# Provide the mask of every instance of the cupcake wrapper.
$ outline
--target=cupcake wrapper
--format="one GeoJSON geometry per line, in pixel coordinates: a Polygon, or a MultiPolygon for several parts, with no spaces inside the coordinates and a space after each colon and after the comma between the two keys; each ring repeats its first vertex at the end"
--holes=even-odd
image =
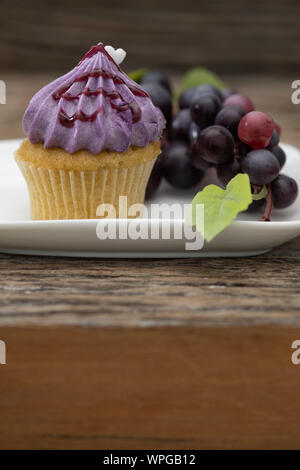
{"type": "Polygon", "coordinates": [[[99,204],[112,204],[116,210],[116,216],[118,216],[119,196],[127,196],[127,204],[128,208],[133,204],[144,203],[145,190],[155,159],[127,168],[100,168],[96,171],[74,171],[53,169],[49,170],[38,168],[18,158],[17,162],[28,185],[31,205],[31,215],[33,220],[66,219],[78,219],[97,218],[96,211],[99,204]]]}

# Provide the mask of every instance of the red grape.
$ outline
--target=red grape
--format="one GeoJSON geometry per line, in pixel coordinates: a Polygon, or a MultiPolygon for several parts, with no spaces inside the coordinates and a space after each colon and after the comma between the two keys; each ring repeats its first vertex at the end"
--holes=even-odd
{"type": "Polygon", "coordinates": [[[236,94],[238,93],[234,90],[229,88],[225,88],[220,91],[223,99],[223,101],[227,99],[230,96],[234,94],[236,94]]]}
{"type": "Polygon", "coordinates": [[[254,149],[259,149],[264,148],[268,146],[270,142],[274,128],[274,123],[272,118],[268,115],[264,113],[257,111],[253,111],[246,114],[241,120],[238,129],[238,135],[241,140],[248,145],[254,149]]]}
{"type": "Polygon", "coordinates": [[[241,94],[235,93],[226,98],[223,104],[224,107],[229,106],[237,106],[243,108],[246,112],[250,112],[254,110],[254,106],[251,100],[246,96],[241,94]]]}

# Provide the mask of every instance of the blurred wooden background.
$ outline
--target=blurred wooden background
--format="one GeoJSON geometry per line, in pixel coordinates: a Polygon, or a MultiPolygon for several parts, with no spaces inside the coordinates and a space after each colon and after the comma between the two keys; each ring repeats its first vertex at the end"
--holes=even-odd
{"type": "Polygon", "coordinates": [[[146,66],[181,70],[194,65],[204,64],[222,73],[246,72],[295,73],[300,69],[299,57],[300,37],[299,19],[300,15],[300,2],[296,0],[218,0],[214,1],[190,0],[53,0],[49,2],[42,0],[1,0],[0,9],[0,58],[1,70],[47,71],[60,70],[67,70],[72,67],[89,46],[99,41],[126,49],[128,53],[126,68],[146,66]]]}

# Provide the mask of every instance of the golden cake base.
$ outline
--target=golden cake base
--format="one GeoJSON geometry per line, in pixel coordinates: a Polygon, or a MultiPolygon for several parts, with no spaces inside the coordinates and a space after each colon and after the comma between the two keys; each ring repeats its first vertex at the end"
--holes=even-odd
{"type": "Polygon", "coordinates": [[[115,215],[119,218],[119,196],[127,196],[127,207],[144,202],[146,186],[154,163],[160,152],[160,142],[150,143],[144,148],[131,147],[127,152],[122,153],[105,151],[95,155],[87,151],[81,151],[70,154],[59,148],[45,149],[41,143],[33,144],[26,138],[17,151],[15,157],[28,186],[31,206],[31,216],[33,220],[98,218],[101,211],[97,210],[100,205],[105,204],[112,205],[115,209],[115,215]]]}

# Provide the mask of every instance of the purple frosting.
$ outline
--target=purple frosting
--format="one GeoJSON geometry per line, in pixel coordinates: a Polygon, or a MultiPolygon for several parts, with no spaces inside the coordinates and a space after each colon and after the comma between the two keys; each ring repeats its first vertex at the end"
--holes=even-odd
{"type": "Polygon", "coordinates": [[[102,43],[91,48],[76,67],[68,73],[45,86],[33,96],[23,117],[23,129],[32,143],[44,142],[44,148],[59,147],[70,153],[84,149],[96,154],[105,149],[124,153],[131,146],[145,147],[148,143],[157,141],[161,136],[164,127],[165,121],[159,109],[155,107],[145,91],[125,74],[106,51],[102,43]]]}

